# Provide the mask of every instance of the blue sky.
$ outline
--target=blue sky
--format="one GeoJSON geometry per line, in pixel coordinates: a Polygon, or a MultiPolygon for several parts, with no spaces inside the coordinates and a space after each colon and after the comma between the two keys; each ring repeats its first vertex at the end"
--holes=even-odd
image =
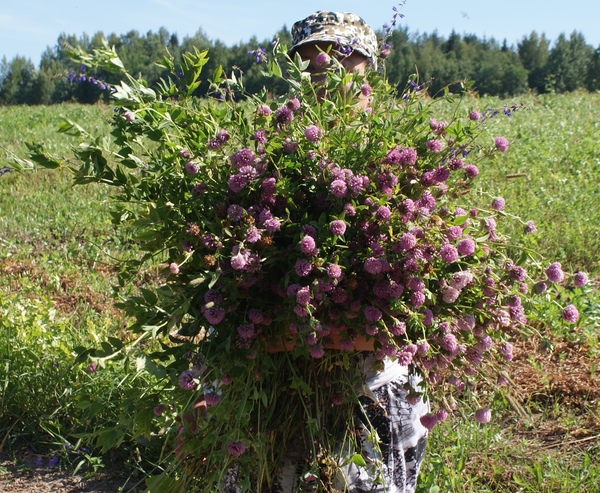
{"type": "MultiPolygon", "coordinates": [[[[196,33],[200,28],[213,41],[218,39],[229,45],[247,41],[254,35],[261,41],[269,38],[284,25],[289,28],[294,22],[317,10],[351,11],[360,14],[376,31],[391,19],[396,2],[385,0],[288,0],[248,1],[232,0],[212,1],[195,0],[103,0],[98,2],[75,0],[4,0],[0,9],[0,55],[10,60],[17,55],[29,57],[37,66],[41,55],[48,46],[54,46],[60,33],[79,35],[86,33],[90,35],[98,32],[122,34],[134,29],[143,34],[164,27],[171,33],[177,33],[180,40],[196,33]]],[[[430,33],[436,30],[445,37],[454,29],[460,34],[471,33],[483,38],[507,39],[510,46],[534,30],[555,42],[560,33],[568,35],[575,30],[584,34],[587,43],[595,47],[600,46],[600,0],[571,0],[567,2],[555,0],[407,0],[401,11],[406,17],[399,22],[408,27],[411,33],[430,33]]]]}

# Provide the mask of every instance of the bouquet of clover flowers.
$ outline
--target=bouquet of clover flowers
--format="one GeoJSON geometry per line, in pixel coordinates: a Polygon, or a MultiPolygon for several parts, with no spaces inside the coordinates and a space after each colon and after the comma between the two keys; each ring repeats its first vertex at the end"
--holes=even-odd
{"type": "MultiPolygon", "coordinates": [[[[395,94],[380,72],[372,71],[363,76],[346,72],[334,58],[320,57],[330,67],[320,85],[312,84],[304,61],[287,59],[286,76],[277,61],[285,57],[285,47],[275,46],[276,58],[267,64],[266,76],[285,78],[291,91],[276,99],[264,92],[237,102],[235,91],[243,91],[243,77],[214,72],[215,100],[194,99],[207,53],[186,53],[180,68],[166,57],[162,64],[175,74],[153,90],[127,73],[114,52],[107,48],[77,56],[86,65],[117,69],[127,80],[114,88],[113,142],[93,137],[73,122],[64,122],[62,130],[80,137],[76,183],[99,182],[117,186],[115,220],[132,222],[147,260],[158,259],[165,264],[164,281],[121,304],[137,321],[131,329],[157,338],[163,346],[153,355],[176,384],[170,409],[182,415],[176,452],[198,484],[208,490],[232,474],[253,492],[272,480],[281,446],[301,434],[315,464],[311,479],[331,477],[337,464],[332,455],[335,432],[352,441],[351,425],[357,379],[353,369],[357,337],[373,342],[375,358],[394,358],[423,377],[420,385],[410,389],[409,399],[427,395],[432,411],[421,419],[429,430],[450,413],[465,393],[475,397],[480,384],[497,387],[505,377],[498,364],[512,360],[511,336],[526,329],[529,299],[565,279],[560,264],[545,265],[543,259],[514,245],[502,234],[502,221],[509,220],[502,197],[491,198],[488,209],[474,208],[470,192],[481,167],[509,148],[503,136],[485,142],[481,114],[463,104],[475,100],[450,96],[432,101],[413,77],[402,94],[395,94]],[[436,119],[435,105],[446,99],[455,109],[448,121],[436,119]],[[202,399],[209,407],[199,415],[184,414],[202,399]],[[365,108],[358,101],[365,96],[370,102],[365,108]]],[[[562,314],[567,323],[577,321],[577,309],[569,304],[562,314]]],[[[57,162],[38,149],[35,161],[49,165],[57,162]]],[[[475,419],[488,422],[489,411],[483,404],[475,419]]],[[[579,273],[572,283],[585,285],[585,274],[579,273]]],[[[350,458],[362,465],[360,455],[350,458]]]]}

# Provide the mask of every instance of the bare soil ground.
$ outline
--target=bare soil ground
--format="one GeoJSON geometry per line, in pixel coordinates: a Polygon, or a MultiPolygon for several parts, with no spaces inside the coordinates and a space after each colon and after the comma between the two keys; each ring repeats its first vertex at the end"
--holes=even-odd
{"type": "Polygon", "coordinates": [[[74,475],[70,472],[56,467],[51,468],[46,466],[36,467],[34,458],[23,457],[9,458],[0,456],[0,493],[111,493],[128,492],[132,486],[131,482],[128,487],[122,488],[128,479],[121,474],[103,472],[88,476],[81,474],[74,475]]]}

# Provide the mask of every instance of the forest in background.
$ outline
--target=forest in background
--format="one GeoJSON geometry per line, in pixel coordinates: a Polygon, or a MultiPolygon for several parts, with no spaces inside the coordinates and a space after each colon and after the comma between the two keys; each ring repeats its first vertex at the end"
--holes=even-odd
{"type": "MultiPolygon", "coordinates": [[[[474,35],[451,33],[447,38],[434,33],[428,34],[410,33],[407,27],[392,31],[386,41],[390,46],[390,53],[385,62],[389,82],[403,87],[409,75],[418,72],[420,81],[428,84],[429,93],[433,96],[446,86],[461,80],[472,80],[476,91],[482,95],[508,97],[530,92],[538,94],[552,92],[561,93],[579,90],[596,91],[600,89],[600,46],[596,48],[586,43],[584,35],[576,31],[568,35],[562,34],[553,42],[535,31],[525,36],[514,46],[494,39],[481,39],[474,35]]],[[[92,73],[76,64],[69,58],[69,47],[78,46],[87,51],[102,47],[104,38],[115,49],[130,72],[138,74],[151,85],[169,75],[157,63],[169,52],[177,62],[182,54],[196,47],[200,50],[208,49],[210,58],[205,70],[209,75],[219,65],[229,72],[235,67],[243,74],[246,88],[251,94],[265,88],[277,94],[287,89],[262,76],[260,54],[269,50],[272,40],[258,40],[255,36],[247,42],[229,46],[209,39],[202,30],[182,40],[164,27],[155,32],[150,31],[143,35],[134,30],[121,35],[98,32],[92,36],[59,35],[55,47],[47,47],[37,68],[29,58],[18,56],[9,61],[5,56],[0,63],[0,105],[26,104],[30,105],[68,102],[93,103],[109,99],[108,85],[119,82],[114,74],[100,72],[92,73]]],[[[285,26],[273,36],[290,47],[291,43],[289,30],[285,26]]],[[[206,96],[210,88],[207,84],[198,88],[198,96],[206,96]]]]}

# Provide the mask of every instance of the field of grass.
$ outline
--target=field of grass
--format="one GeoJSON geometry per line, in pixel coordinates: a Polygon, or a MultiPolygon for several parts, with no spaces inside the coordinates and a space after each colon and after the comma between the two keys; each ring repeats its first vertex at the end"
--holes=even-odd
{"type": "MultiPolygon", "coordinates": [[[[147,462],[158,460],[161,451],[128,439],[126,429],[142,407],[148,410],[142,419],[152,420],[152,407],[159,403],[160,389],[152,379],[119,360],[94,369],[75,348],[98,346],[110,336],[127,341],[127,320],[113,307],[114,259],[137,255],[128,231],[116,230],[110,220],[110,196],[102,186],[72,187],[68,171],[9,172],[0,177],[0,448],[18,458],[26,451],[46,462],[57,458],[62,468],[83,467],[91,471],[117,459],[139,475],[145,474],[147,462]],[[106,455],[102,452],[115,442],[121,445],[106,455]],[[111,430],[111,436],[101,435],[106,428],[111,430]],[[91,433],[96,442],[84,440],[91,433]]],[[[599,356],[600,296],[594,295],[582,314],[581,325],[568,334],[543,327],[544,336],[555,346],[547,355],[536,350],[539,340],[516,341],[513,383],[498,397],[493,424],[481,427],[466,415],[434,428],[421,476],[419,492],[600,492],[600,391],[594,383],[599,356]]],[[[500,114],[488,122],[488,137],[503,135],[512,143],[505,156],[480,169],[480,180],[490,195],[475,191],[483,207],[497,194],[507,199],[506,212],[535,222],[539,233],[522,238],[552,260],[561,261],[566,268],[587,271],[597,285],[600,278],[600,149],[598,145],[600,94],[577,93],[531,97],[505,103],[524,103],[511,118],[500,114]]],[[[109,132],[111,107],[63,105],[50,107],[0,107],[0,169],[7,164],[6,154],[25,155],[25,141],[45,142],[50,151],[66,154],[72,142],[68,136],[54,133],[61,114],[99,132],[109,132]]],[[[501,108],[505,101],[485,98],[468,103],[483,112],[487,107],[501,108]]]]}

